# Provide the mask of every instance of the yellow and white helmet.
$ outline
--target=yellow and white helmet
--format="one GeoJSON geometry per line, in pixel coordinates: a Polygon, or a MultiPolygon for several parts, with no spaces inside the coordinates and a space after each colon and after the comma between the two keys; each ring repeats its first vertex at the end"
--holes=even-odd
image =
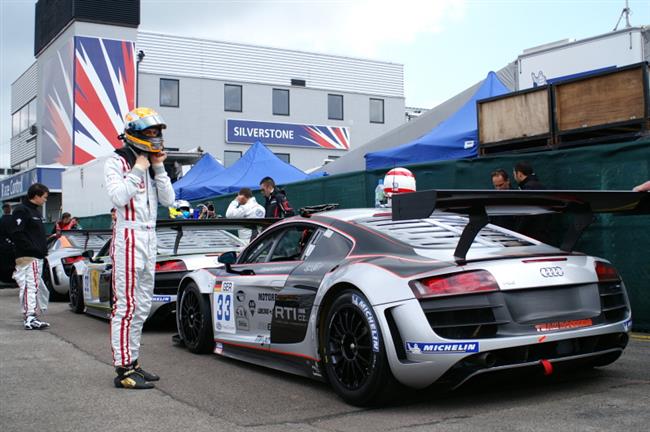
{"type": "Polygon", "coordinates": [[[162,129],[166,129],[166,124],[162,118],[155,110],[145,107],[137,107],[125,116],[125,127],[124,132],[120,137],[128,144],[142,151],[152,153],[157,153],[163,150],[163,142],[162,129]],[[151,131],[158,131],[153,135],[151,131]]]}

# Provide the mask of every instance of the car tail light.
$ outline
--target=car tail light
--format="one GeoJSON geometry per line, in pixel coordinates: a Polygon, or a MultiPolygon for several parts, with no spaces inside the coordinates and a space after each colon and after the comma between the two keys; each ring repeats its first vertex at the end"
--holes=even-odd
{"type": "Polygon", "coordinates": [[[468,294],[482,292],[499,291],[499,285],[489,271],[479,270],[440,276],[431,277],[415,281],[410,285],[417,299],[422,298],[468,294]]]}
{"type": "Polygon", "coordinates": [[[69,265],[79,261],[81,261],[85,258],[82,256],[71,256],[73,257],[68,257],[62,258],[62,263],[65,265],[69,265]]]}
{"type": "Polygon", "coordinates": [[[595,270],[597,274],[599,282],[616,282],[620,281],[620,277],[615,267],[611,264],[600,261],[595,261],[595,270]]]}
{"type": "Polygon", "coordinates": [[[156,262],[155,272],[170,272],[183,271],[187,270],[185,263],[181,260],[173,260],[169,261],[156,262]]]}

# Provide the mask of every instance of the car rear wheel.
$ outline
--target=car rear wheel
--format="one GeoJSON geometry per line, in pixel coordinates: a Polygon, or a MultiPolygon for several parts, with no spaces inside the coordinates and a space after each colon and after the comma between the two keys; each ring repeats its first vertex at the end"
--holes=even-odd
{"type": "Polygon", "coordinates": [[[69,303],[72,310],[76,313],[82,313],[84,309],[83,289],[81,279],[77,274],[76,270],[73,270],[70,277],[69,288],[69,303]]]}
{"type": "Polygon", "coordinates": [[[358,290],[346,290],[339,294],[333,302],[326,316],[323,341],[324,367],[328,380],[338,394],[347,402],[354,405],[363,406],[384,403],[386,397],[395,387],[396,382],[391,373],[384,347],[384,343],[380,327],[374,312],[367,299],[358,290]]]}
{"type": "Polygon", "coordinates": [[[212,351],[214,347],[214,341],[211,312],[208,296],[202,294],[195,283],[191,282],[186,287],[181,296],[180,302],[177,306],[178,320],[178,330],[185,345],[192,353],[207,353],[212,351]]]}

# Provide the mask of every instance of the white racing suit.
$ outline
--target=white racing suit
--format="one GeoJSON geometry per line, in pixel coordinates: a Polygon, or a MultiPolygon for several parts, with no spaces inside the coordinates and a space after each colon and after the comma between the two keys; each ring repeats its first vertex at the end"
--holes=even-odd
{"type": "MultiPolygon", "coordinates": [[[[246,204],[242,205],[241,206],[235,198],[229,205],[226,212],[226,218],[265,218],[265,208],[258,203],[254,197],[251,197],[246,204]]],[[[248,242],[251,240],[252,233],[252,229],[238,229],[238,235],[243,241],[248,242]]]]}
{"type": "Polygon", "coordinates": [[[41,277],[43,269],[43,260],[31,257],[21,257],[16,260],[16,265],[13,277],[19,287],[19,300],[24,319],[30,316],[38,316],[43,312],[47,310],[49,299],[49,292],[41,277]]]}
{"type": "Polygon", "coordinates": [[[138,359],[142,327],[150,311],[154,285],[154,276],[157,246],[155,229],[158,203],[170,207],[176,198],[170,179],[162,165],[153,166],[156,179],[152,179],[150,173],[129,165],[126,159],[116,153],[105,162],[104,172],[106,188],[109,196],[117,211],[117,219],[113,228],[112,246],[110,252],[113,264],[112,276],[113,296],[113,306],[111,318],[111,340],[114,366],[125,367],[138,359]]]}

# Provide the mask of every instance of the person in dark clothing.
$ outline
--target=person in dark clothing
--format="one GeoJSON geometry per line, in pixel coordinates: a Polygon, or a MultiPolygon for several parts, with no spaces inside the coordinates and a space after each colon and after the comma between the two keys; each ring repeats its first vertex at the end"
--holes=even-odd
{"type": "Polygon", "coordinates": [[[10,237],[11,228],[13,221],[11,213],[12,209],[10,203],[5,203],[3,206],[3,214],[0,220],[0,281],[7,283],[12,282],[13,278],[12,277],[15,267],[15,251],[13,243],[10,237]]]}
{"type": "Polygon", "coordinates": [[[47,241],[42,219],[41,206],[47,201],[49,190],[44,184],[34,183],[28,190],[27,198],[13,210],[12,219],[13,223],[10,228],[10,235],[15,247],[16,263],[14,278],[19,288],[19,298],[24,317],[24,329],[29,330],[41,330],[49,327],[49,323],[42,320],[40,316],[47,308],[49,293],[41,278],[43,264],[43,260],[47,254],[47,241]]]}
{"type": "MultiPolygon", "coordinates": [[[[509,176],[505,170],[501,169],[497,169],[491,173],[492,184],[496,190],[510,190],[511,188],[509,176]]],[[[515,216],[503,215],[498,216],[492,216],[489,218],[489,222],[510,230],[514,230],[518,221],[515,216]]]]}
{"type": "Polygon", "coordinates": [[[275,188],[275,183],[273,179],[267,176],[262,179],[260,183],[260,186],[265,197],[265,218],[281,218],[293,216],[295,213],[288,200],[284,191],[275,188]]]}
{"type": "MultiPolygon", "coordinates": [[[[519,217],[515,231],[547,244],[551,241],[550,227],[551,219],[551,214],[542,214],[544,215],[525,216],[519,217]]],[[[531,164],[525,161],[520,161],[514,166],[513,175],[519,186],[519,190],[546,190],[546,188],[537,177],[531,164]]]]}

